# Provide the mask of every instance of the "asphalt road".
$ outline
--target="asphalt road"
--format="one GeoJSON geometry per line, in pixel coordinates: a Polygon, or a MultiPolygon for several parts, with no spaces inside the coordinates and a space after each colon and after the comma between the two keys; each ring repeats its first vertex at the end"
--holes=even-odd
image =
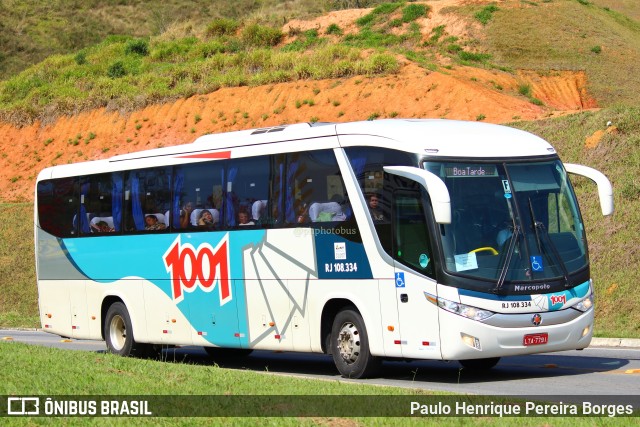
{"type": "MultiPolygon", "coordinates": [[[[330,356],[318,354],[254,351],[250,356],[239,359],[212,361],[200,347],[182,347],[163,350],[162,359],[167,363],[217,364],[226,368],[259,371],[279,375],[342,381],[469,394],[523,396],[549,396],[549,400],[580,401],[585,394],[597,402],[608,403],[633,403],[635,408],[640,408],[640,348],[626,347],[590,347],[582,351],[568,351],[535,355],[505,357],[491,372],[477,373],[462,369],[457,362],[429,361],[399,362],[385,362],[380,378],[361,380],[340,379],[330,356]]],[[[64,339],[58,336],[39,331],[0,330],[0,345],[11,342],[17,342],[82,351],[105,352],[105,342],[96,341],[64,339]]]]}

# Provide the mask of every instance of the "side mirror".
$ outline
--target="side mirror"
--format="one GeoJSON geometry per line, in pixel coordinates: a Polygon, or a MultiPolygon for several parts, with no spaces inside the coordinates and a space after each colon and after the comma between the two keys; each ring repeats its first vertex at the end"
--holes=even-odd
{"type": "Polygon", "coordinates": [[[443,181],[436,175],[428,171],[419,168],[404,166],[386,166],[382,169],[387,173],[394,175],[401,176],[416,182],[423,186],[429,194],[432,202],[435,219],[438,224],[451,224],[451,209],[450,196],[447,188],[443,181]]]}
{"type": "Polygon", "coordinates": [[[614,211],[614,202],[612,185],[606,176],[597,170],[586,166],[566,163],[564,164],[565,170],[569,173],[579,175],[590,179],[596,183],[597,185],[602,214],[605,216],[611,215],[614,211]]]}

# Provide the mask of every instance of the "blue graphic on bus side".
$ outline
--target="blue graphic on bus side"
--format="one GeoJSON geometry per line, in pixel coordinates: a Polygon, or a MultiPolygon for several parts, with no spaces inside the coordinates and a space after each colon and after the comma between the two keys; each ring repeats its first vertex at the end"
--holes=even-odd
{"type": "Polygon", "coordinates": [[[318,273],[318,278],[323,279],[367,279],[372,278],[371,268],[364,247],[362,243],[350,241],[337,234],[321,233],[314,234],[318,273]]]}
{"type": "Polygon", "coordinates": [[[69,257],[88,279],[101,283],[111,283],[123,279],[143,279],[152,283],[165,293],[176,305],[195,330],[203,333],[203,338],[218,346],[247,347],[249,338],[236,332],[248,330],[248,319],[241,313],[247,313],[245,286],[243,267],[243,250],[264,241],[265,230],[247,230],[239,233],[224,232],[145,235],[141,236],[112,236],[108,238],[86,238],[66,239],[64,243],[69,257]],[[211,277],[203,269],[211,269],[211,277]]]}

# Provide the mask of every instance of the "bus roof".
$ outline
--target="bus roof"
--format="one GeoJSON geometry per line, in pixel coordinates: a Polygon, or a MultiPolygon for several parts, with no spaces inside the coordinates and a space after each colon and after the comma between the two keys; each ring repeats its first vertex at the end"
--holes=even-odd
{"type": "MultiPolygon", "coordinates": [[[[555,150],[548,142],[533,134],[506,126],[477,122],[437,119],[408,119],[396,120],[391,119],[369,122],[359,122],[336,124],[338,136],[357,135],[373,135],[389,140],[380,144],[384,146],[389,146],[405,151],[433,156],[472,158],[504,158],[542,156],[555,154],[555,150]]],[[[340,138],[341,146],[358,145],[379,145],[359,138],[345,138],[340,138]]]]}
{"type": "Polygon", "coordinates": [[[530,133],[505,126],[484,123],[441,119],[386,119],[382,120],[344,123],[304,123],[205,135],[191,143],[113,156],[108,159],[57,166],[43,170],[37,179],[98,173],[132,168],[130,161],[136,161],[136,167],[147,167],[163,164],[177,164],[201,160],[228,158],[293,151],[311,147],[301,147],[299,141],[315,141],[313,149],[358,146],[386,147],[404,151],[438,157],[487,158],[539,157],[556,153],[553,147],[546,141],[530,133]],[[270,144],[283,143],[280,147],[270,144]]]}

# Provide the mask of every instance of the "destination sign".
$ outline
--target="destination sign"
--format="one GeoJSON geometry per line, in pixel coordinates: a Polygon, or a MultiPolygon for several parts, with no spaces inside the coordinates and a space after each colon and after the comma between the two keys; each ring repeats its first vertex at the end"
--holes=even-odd
{"type": "Polygon", "coordinates": [[[493,177],[498,176],[497,169],[495,165],[484,165],[462,164],[448,164],[445,168],[445,173],[447,178],[456,177],[493,177]]]}

